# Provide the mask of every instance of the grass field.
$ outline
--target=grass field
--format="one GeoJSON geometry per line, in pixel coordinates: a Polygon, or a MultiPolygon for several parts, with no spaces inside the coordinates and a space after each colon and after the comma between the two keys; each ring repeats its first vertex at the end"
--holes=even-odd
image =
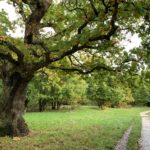
{"type": "Polygon", "coordinates": [[[100,110],[93,107],[83,107],[74,111],[54,112],[32,113],[26,113],[25,118],[32,132],[29,136],[20,138],[20,140],[13,140],[7,137],[0,138],[0,150],[60,150],[113,150],[114,147],[119,139],[123,134],[126,129],[133,123],[133,130],[129,139],[128,150],[137,150],[137,141],[140,136],[141,120],[139,114],[140,111],[148,110],[148,108],[141,108],[119,109],[114,109],[100,110]]]}

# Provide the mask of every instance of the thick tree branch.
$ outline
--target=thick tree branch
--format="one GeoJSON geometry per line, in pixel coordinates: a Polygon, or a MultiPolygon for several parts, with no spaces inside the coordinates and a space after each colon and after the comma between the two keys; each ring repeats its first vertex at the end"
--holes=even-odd
{"type": "Polygon", "coordinates": [[[40,26],[40,22],[43,17],[47,11],[49,7],[51,4],[51,0],[42,0],[42,1],[40,0],[34,1],[30,3],[30,2],[31,1],[27,0],[22,1],[26,3],[31,7],[33,7],[31,15],[27,18],[27,20],[25,24],[25,33],[24,42],[27,44],[32,44],[33,38],[33,36],[37,34],[39,31],[40,26]]]}
{"type": "Polygon", "coordinates": [[[111,67],[103,64],[94,66],[95,67],[91,67],[87,69],[82,69],[81,66],[77,66],[81,68],[79,68],[73,67],[75,68],[60,67],[51,66],[48,68],[52,69],[56,69],[61,70],[67,72],[77,72],[81,74],[88,74],[93,72],[94,71],[98,71],[103,70],[113,72],[121,72],[122,70],[122,68],[120,68],[124,65],[123,64],[131,62],[137,62],[138,64],[139,60],[132,58],[128,58],[124,60],[121,64],[116,67],[111,67]]]}
{"type": "Polygon", "coordinates": [[[76,45],[72,47],[72,49],[67,51],[63,53],[57,57],[53,58],[51,58],[51,62],[54,62],[64,58],[65,57],[71,55],[76,52],[85,48],[85,45],[80,46],[76,45]]]}
{"type": "Polygon", "coordinates": [[[107,34],[103,35],[100,35],[96,37],[92,37],[88,40],[90,41],[105,40],[109,40],[111,36],[115,33],[118,27],[115,25],[115,23],[117,20],[118,9],[118,5],[119,5],[117,0],[114,0],[114,4],[113,8],[114,6],[113,12],[110,23],[111,27],[107,34]]]}

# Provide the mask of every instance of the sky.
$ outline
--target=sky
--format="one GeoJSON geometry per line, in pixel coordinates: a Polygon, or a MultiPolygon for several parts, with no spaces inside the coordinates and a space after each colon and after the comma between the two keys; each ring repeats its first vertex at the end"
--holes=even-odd
{"type": "MultiPolygon", "coordinates": [[[[125,47],[125,48],[127,51],[133,48],[139,47],[141,42],[141,40],[138,36],[137,34],[131,35],[130,33],[126,35],[126,40],[121,41],[120,44],[125,47]]],[[[6,3],[5,0],[1,0],[0,3],[0,12],[3,8],[8,14],[8,16],[13,22],[13,20],[17,20],[18,17],[13,6],[9,4],[6,3]]],[[[8,33],[13,37],[23,37],[24,34],[21,28],[19,27],[17,27],[14,33],[12,32],[8,33]]],[[[49,30],[48,32],[50,32],[49,30]]]]}

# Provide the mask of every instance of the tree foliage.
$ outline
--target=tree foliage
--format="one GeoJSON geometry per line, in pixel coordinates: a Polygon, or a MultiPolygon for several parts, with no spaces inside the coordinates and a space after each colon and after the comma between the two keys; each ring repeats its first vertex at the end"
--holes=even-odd
{"type": "Polygon", "coordinates": [[[128,84],[121,83],[121,81],[117,79],[117,76],[103,74],[102,73],[100,77],[99,74],[93,77],[90,77],[89,85],[88,94],[89,99],[96,102],[99,107],[107,106],[114,107],[123,107],[130,103],[134,101],[134,99],[132,95],[132,92],[128,85],[128,84]]]}
{"type": "Polygon", "coordinates": [[[71,105],[73,108],[76,105],[83,103],[86,99],[86,93],[87,85],[86,81],[82,79],[79,75],[75,74],[65,74],[61,72],[51,71],[45,68],[46,69],[42,69],[42,72],[39,72],[34,78],[29,85],[28,90],[28,95],[29,103],[30,107],[34,109],[38,104],[38,103],[42,101],[45,106],[47,102],[47,104],[51,104],[53,110],[54,109],[59,109],[62,104],[71,105]]]}

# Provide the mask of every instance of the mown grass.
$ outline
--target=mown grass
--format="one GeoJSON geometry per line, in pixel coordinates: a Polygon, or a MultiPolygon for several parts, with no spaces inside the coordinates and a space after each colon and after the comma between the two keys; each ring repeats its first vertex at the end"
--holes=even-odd
{"type": "Polygon", "coordinates": [[[132,123],[133,125],[133,130],[129,139],[128,150],[137,150],[138,146],[137,142],[140,135],[140,129],[141,125],[139,112],[149,109],[147,108],[140,108],[118,109],[114,109],[100,110],[93,107],[83,107],[74,111],[58,112],[54,112],[32,113],[26,113],[25,118],[32,132],[29,136],[20,138],[20,140],[15,141],[8,137],[4,137],[0,138],[0,149],[7,150],[113,150],[117,142],[122,136],[123,134],[132,123]]]}

